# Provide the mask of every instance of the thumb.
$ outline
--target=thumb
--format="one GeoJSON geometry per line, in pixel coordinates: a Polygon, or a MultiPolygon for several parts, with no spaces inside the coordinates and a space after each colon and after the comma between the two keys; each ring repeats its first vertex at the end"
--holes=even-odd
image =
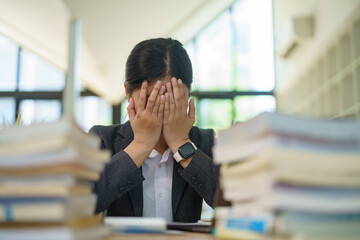
{"type": "Polygon", "coordinates": [[[195,111],[194,98],[191,98],[190,102],[189,100],[189,110],[188,114],[189,118],[193,121],[191,122],[195,122],[195,111]]]}
{"type": "Polygon", "coordinates": [[[132,122],[135,117],[136,113],[135,112],[135,107],[133,98],[130,98],[129,104],[127,108],[127,110],[129,117],[130,122],[132,122]]]}

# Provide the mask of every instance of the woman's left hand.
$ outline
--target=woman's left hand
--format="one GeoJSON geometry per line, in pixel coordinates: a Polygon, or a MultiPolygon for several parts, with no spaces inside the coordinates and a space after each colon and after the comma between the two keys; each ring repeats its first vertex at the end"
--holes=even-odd
{"type": "Polygon", "coordinates": [[[182,80],[172,77],[170,82],[167,83],[166,86],[167,91],[165,95],[164,117],[163,122],[163,135],[166,142],[169,147],[174,154],[177,151],[179,147],[187,142],[190,142],[188,135],[190,130],[195,122],[195,112],[194,99],[192,98],[189,102],[189,111],[187,111],[188,103],[188,95],[186,91],[184,91],[184,86],[182,80]]]}

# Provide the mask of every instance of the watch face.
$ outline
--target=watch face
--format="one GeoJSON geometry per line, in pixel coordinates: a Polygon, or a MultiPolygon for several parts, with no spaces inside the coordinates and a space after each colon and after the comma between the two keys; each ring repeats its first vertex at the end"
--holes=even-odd
{"type": "Polygon", "coordinates": [[[178,151],[182,157],[183,158],[185,159],[191,156],[195,153],[195,149],[193,145],[192,144],[188,142],[189,143],[186,143],[179,148],[178,151]]]}

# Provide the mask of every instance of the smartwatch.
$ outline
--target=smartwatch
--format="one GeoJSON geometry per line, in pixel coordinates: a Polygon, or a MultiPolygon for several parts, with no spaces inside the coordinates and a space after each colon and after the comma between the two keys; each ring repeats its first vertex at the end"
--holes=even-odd
{"type": "Polygon", "coordinates": [[[180,146],[178,150],[173,156],[176,161],[179,162],[190,157],[194,154],[197,149],[197,148],[193,142],[188,142],[181,146],[180,146]]]}

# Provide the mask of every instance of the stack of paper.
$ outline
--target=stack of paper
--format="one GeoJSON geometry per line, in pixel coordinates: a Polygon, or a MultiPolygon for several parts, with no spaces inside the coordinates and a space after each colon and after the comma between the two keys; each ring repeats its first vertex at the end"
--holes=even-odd
{"type": "Polygon", "coordinates": [[[236,125],[227,130],[220,131],[214,150],[214,161],[222,164],[220,183],[224,193],[224,199],[232,202],[232,207],[226,214],[222,213],[219,227],[226,230],[231,224],[226,219],[236,218],[249,221],[262,221],[263,226],[260,230],[252,224],[242,224],[242,228],[238,227],[234,230],[262,233],[270,232],[285,233],[306,236],[310,239],[354,239],[360,235],[360,122],[353,120],[318,120],[284,115],[277,113],[263,113],[246,122],[236,125]]]}
{"type": "Polygon", "coordinates": [[[66,117],[56,122],[31,126],[10,127],[0,130],[0,239],[57,239],[61,240],[100,239],[106,236],[109,232],[109,228],[103,225],[101,216],[93,216],[96,204],[96,197],[92,192],[91,182],[97,179],[105,164],[110,158],[110,152],[99,149],[100,141],[98,137],[90,135],[82,131],[77,125],[66,117]]]}

